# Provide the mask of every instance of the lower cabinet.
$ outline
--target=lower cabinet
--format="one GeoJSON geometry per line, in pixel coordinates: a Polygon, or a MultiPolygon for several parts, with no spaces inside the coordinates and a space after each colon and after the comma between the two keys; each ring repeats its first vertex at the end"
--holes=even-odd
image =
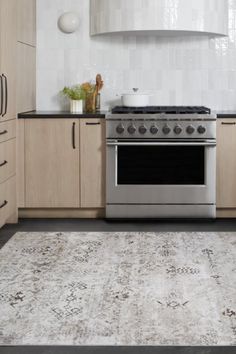
{"type": "Polygon", "coordinates": [[[0,124],[0,228],[7,223],[16,223],[18,218],[16,198],[16,120],[10,120],[0,124]]]}
{"type": "Polygon", "coordinates": [[[81,119],[80,124],[80,148],[81,170],[81,208],[105,208],[105,121],[100,119],[89,119],[91,120],[81,119]]]}
{"type": "Polygon", "coordinates": [[[16,196],[16,177],[14,176],[9,179],[3,183],[0,184],[0,227],[8,223],[16,223],[17,221],[17,217],[16,196]]]}
{"type": "Polygon", "coordinates": [[[235,176],[236,172],[236,119],[226,118],[228,119],[218,119],[217,124],[217,211],[218,217],[236,217],[236,180],[235,176]]]}
{"type": "Polygon", "coordinates": [[[26,208],[76,208],[80,207],[80,174],[79,151],[79,121],[68,119],[30,119],[25,121],[25,204],[26,208]]]}
{"type": "Polygon", "coordinates": [[[4,142],[0,144],[0,183],[2,183],[8,179],[16,174],[16,139],[11,139],[11,140],[4,142]]]}
{"type": "Polygon", "coordinates": [[[0,124],[0,143],[16,138],[16,119],[8,121],[1,123],[0,124]]]}
{"type": "MultiPolygon", "coordinates": [[[[21,166],[19,166],[19,182],[20,196],[19,206],[23,211],[22,216],[32,215],[34,217],[38,217],[34,210],[41,209],[39,216],[46,217],[47,213],[53,217],[70,217],[80,216],[79,210],[92,209],[103,209],[105,206],[105,123],[104,119],[75,119],[67,118],[59,119],[43,118],[41,119],[33,118],[31,119],[19,120],[20,125],[21,155],[25,154],[21,160],[21,166]],[[72,212],[67,212],[69,208],[72,212]],[[65,210],[64,214],[61,210],[65,210]]],[[[98,215],[89,213],[87,217],[92,217],[98,215]]]]}

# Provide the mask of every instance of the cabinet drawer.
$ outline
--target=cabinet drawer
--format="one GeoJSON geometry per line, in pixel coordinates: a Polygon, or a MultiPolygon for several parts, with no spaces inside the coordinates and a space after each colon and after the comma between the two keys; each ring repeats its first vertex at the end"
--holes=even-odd
{"type": "Polygon", "coordinates": [[[6,122],[0,123],[0,143],[1,143],[8,140],[16,137],[16,120],[11,120],[6,122]]]}
{"type": "Polygon", "coordinates": [[[16,139],[13,139],[8,141],[0,144],[0,183],[4,182],[5,181],[16,174],[16,139]]]}
{"type": "Polygon", "coordinates": [[[14,177],[8,180],[0,185],[0,227],[7,223],[10,218],[15,214],[16,210],[16,178],[14,177]]]}

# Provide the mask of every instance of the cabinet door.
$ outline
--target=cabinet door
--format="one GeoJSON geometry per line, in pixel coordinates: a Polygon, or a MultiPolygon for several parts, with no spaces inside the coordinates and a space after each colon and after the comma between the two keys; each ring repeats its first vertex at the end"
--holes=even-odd
{"type": "Polygon", "coordinates": [[[17,112],[25,112],[32,111],[36,109],[36,53],[36,48],[21,43],[17,43],[17,112]]]}
{"type": "Polygon", "coordinates": [[[17,204],[18,208],[25,208],[25,123],[26,119],[18,119],[17,123],[17,148],[16,155],[17,177],[17,204]]]}
{"type": "Polygon", "coordinates": [[[4,142],[16,137],[16,121],[15,119],[10,121],[5,122],[1,122],[0,125],[0,143],[4,142]]]}
{"type": "Polygon", "coordinates": [[[12,139],[5,142],[1,143],[0,144],[0,183],[2,183],[8,179],[16,174],[16,139],[12,139]]]}
{"type": "Polygon", "coordinates": [[[217,139],[217,208],[236,208],[236,119],[219,119],[217,123],[218,134],[217,139]]]}
{"type": "Polygon", "coordinates": [[[0,227],[7,223],[17,223],[17,219],[18,215],[17,216],[16,199],[16,178],[12,177],[5,182],[0,184],[0,227]]]}
{"type": "Polygon", "coordinates": [[[36,46],[36,0],[17,0],[17,41],[33,46],[36,46]]]}
{"type": "Polygon", "coordinates": [[[68,119],[47,119],[33,119],[25,120],[25,203],[26,208],[78,208],[80,204],[79,150],[79,121],[68,119]]]}
{"type": "Polygon", "coordinates": [[[0,0],[0,75],[3,75],[3,90],[4,94],[3,105],[3,116],[0,117],[0,121],[4,121],[16,118],[16,12],[17,0],[0,0]]]}
{"type": "Polygon", "coordinates": [[[81,208],[101,208],[105,206],[105,122],[101,119],[81,119],[80,124],[80,148],[81,152],[80,156],[81,160],[81,208]]]}

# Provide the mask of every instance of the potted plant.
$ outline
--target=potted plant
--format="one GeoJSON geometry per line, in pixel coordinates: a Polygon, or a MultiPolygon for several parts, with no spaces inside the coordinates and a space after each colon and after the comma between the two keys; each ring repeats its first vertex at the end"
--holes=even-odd
{"type": "Polygon", "coordinates": [[[84,100],[86,96],[86,92],[85,91],[82,87],[81,85],[75,85],[71,87],[64,87],[63,91],[62,89],[62,94],[70,99],[70,109],[71,113],[83,113],[83,100],[84,100]]]}

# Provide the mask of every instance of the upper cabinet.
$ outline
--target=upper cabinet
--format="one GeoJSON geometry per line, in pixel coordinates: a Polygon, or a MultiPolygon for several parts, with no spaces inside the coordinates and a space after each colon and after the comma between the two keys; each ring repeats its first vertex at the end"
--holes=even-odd
{"type": "Polygon", "coordinates": [[[16,108],[18,113],[29,111],[36,109],[36,0],[17,0],[17,48],[17,78],[16,82],[17,92],[17,97],[16,108]]]}
{"type": "Polygon", "coordinates": [[[200,34],[223,35],[228,35],[228,0],[175,0],[171,1],[161,0],[97,0],[90,0],[91,10],[91,35],[110,33],[129,32],[146,33],[153,32],[158,35],[200,34]]]}
{"type": "Polygon", "coordinates": [[[23,112],[32,111],[36,109],[36,48],[18,42],[17,45],[17,112],[23,112]]]}
{"type": "Polygon", "coordinates": [[[17,17],[18,15],[17,24],[17,41],[20,42],[33,46],[36,46],[36,0],[17,0],[17,17]]]}
{"type": "Polygon", "coordinates": [[[16,115],[16,48],[16,13],[15,8],[17,0],[0,0],[0,85],[1,89],[0,102],[0,121],[4,121],[8,120],[15,119],[16,115]]]}

